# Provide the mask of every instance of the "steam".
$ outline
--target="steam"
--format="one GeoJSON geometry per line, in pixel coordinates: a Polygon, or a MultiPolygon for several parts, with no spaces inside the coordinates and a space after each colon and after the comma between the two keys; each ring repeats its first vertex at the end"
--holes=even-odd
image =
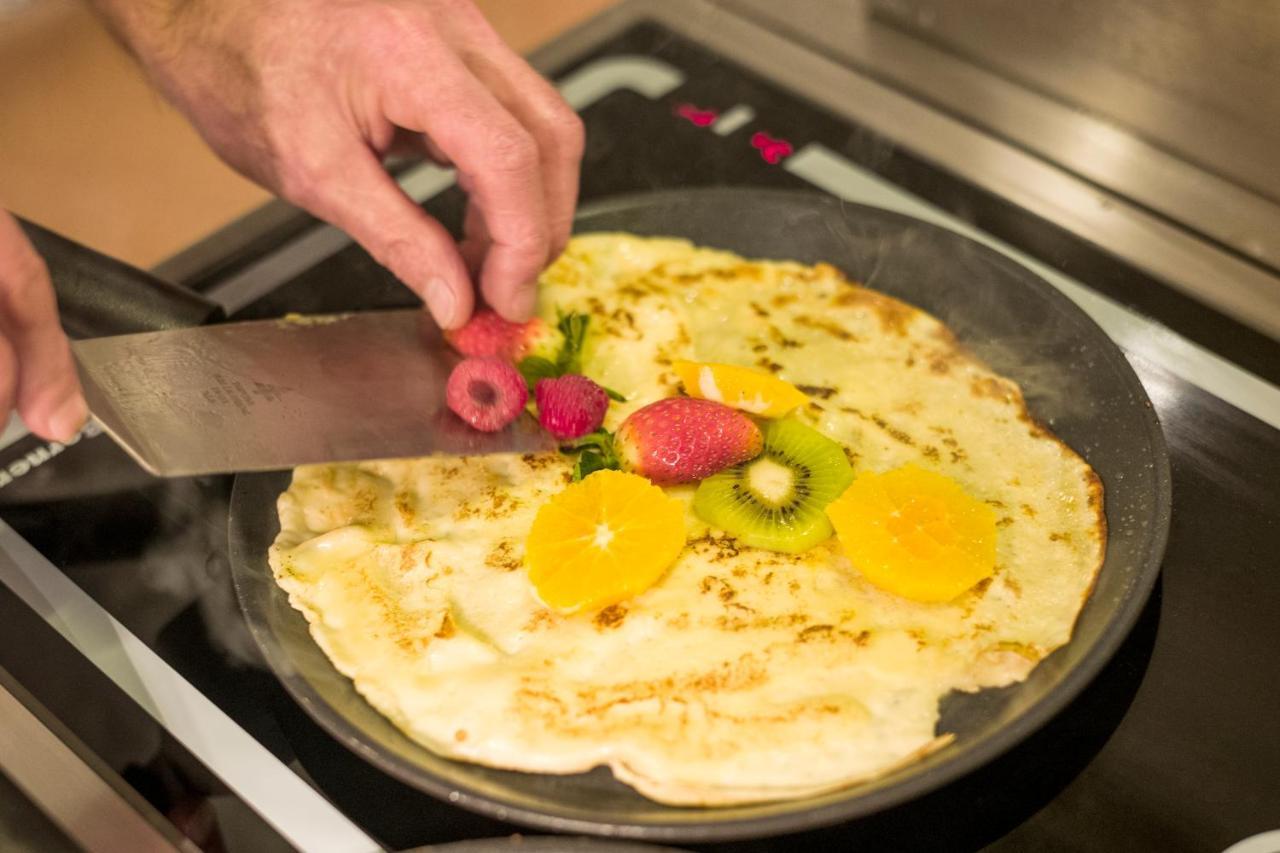
{"type": "Polygon", "coordinates": [[[260,659],[236,601],[227,553],[227,491],[221,480],[173,480],[160,482],[142,494],[151,500],[153,515],[148,521],[155,526],[144,533],[146,544],[144,552],[77,565],[73,578],[109,612],[123,615],[122,621],[148,645],[164,653],[164,632],[181,613],[194,605],[202,617],[212,645],[235,665],[261,666],[260,659]]]}

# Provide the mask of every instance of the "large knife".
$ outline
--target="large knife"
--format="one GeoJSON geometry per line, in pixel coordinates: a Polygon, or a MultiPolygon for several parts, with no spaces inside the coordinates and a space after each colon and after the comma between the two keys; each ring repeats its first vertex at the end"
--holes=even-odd
{"type": "Polygon", "coordinates": [[[282,469],[304,464],[445,454],[456,455],[540,451],[554,448],[554,442],[527,413],[503,431],[485,434],[469,427],[444,405],[444,386],[456,358],[424,311],[413,309],[178,327],[221,319],[221,311],[210,301],[30,224],[24,224],[53,275],[64,324],[76,339],[72,345],[91,413],[104,429],[146,470],[161,477],[282,469]],[[102,330],[129,333],[82,337],[102,330]]]}

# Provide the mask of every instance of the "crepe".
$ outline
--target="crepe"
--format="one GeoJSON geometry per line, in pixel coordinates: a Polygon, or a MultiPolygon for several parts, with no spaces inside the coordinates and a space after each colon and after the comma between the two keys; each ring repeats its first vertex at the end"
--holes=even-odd
{"type": "MultiPolygon", "coordinates": [[[[844,446],[856,471],[880,472],[909,462],[949,476],[999,515],[995,576],[946,604],[922,604],[879,590],[860,576],[833,539],[796,556],[752,549],[686,513],[689,542],[669,572],[650,590],[604,610],[563,617],[538,602],[523,566],[523,544],[538,508],[570,481],[572,460],[560,454],[403,460],[299,468],[279,502],[281,532],[269,555],[276,580],[307,619],[316,642],[370,703],[412,737],[440,755],[502,768],[565,775],[604,765],[647,797],[675,805],[715,805],[804,796],[875,777],[946,744],[936,730],[941,696],[1019,681],[1047,654],[1067,641],[1101,563],[1105,537],[1101,484],[1088,465],[1029,415],[1017,386],[972,358],[939,321],[904,303],[849,282],[832,266],[746,260],[677,240],[598,234],[577,237],[540,281],[545,311],[580,311],[592,317],[583,372],[627,397],[611,407],[605,426],[612,429],[639,406],[679,392],[673,359],[759,366],[799,386],[812,400],[797,416],[844,446]]],[[[692,485],[667,490],[689,503],[692,485]]]]}

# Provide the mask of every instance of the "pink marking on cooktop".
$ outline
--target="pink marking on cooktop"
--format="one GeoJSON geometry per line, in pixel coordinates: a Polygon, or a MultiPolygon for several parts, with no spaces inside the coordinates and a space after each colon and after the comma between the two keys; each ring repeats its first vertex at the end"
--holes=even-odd
{"type": "Polygon", "coordinates": [[[712,109],[702,109],[690,103],[680,103],[675,108],[675,113],[699,127],[705,127],[711,125],[718,116],[718,112],[712,109]]]}
{"type": "Polygon", "coordinates": [[[757,132],[750,138],[751,145],[760,151],[761,157],[770,164],[776,164],[786,157],[791,155],[794,150],[792,144],[787,140],[773,137],[763,132],[757,132]]]}

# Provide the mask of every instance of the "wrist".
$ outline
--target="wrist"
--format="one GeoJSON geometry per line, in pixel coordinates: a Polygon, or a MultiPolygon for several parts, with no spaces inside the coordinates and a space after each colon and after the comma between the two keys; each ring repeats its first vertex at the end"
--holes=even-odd
{"type": "Polygon", "coordinates": [[[235,154],[234,137],[239,120],[258,111],[256,75],[250,56],[254,49],[254,22],[259,13],[276,4],[263,0],[89,0],[121,43],[133,55],[154,87],[187,117],[205,140],[233,166],[253,179],[262,179],[256,169],[235,154]]]}
{"type": "Polygon", "coordinates": [[[89,4],[99,15],[112,33],[132,55],[145,65],[150,57],[159,52],[164,53],[171,52],[175,25],[182,15],[182,7],[186,5],[179,0],[89,0],[89,4]]]}
{"type": "Polygon", "coordinates": [[[228,22],[234,20],[234,14],[228,14],[237,3],[230,0],[89,0],[90,5],[94,8],[117,39],[136,60],[153,83],[171,100],[182,101],[181,94],[173,85],[175,76],[182,74],[180,66],[204,53],[217,41],[214,34],[228,22]]]}

